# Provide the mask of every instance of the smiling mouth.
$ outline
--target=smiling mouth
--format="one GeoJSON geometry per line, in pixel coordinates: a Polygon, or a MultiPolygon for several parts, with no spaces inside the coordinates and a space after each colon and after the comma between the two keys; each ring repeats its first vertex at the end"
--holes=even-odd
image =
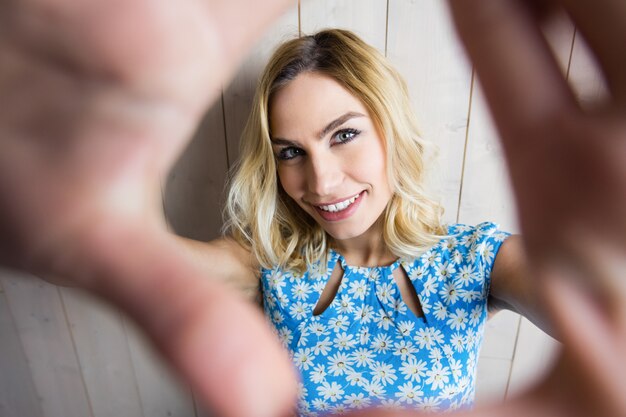
{"type": "Polygon", "coordinates": [[[350,198],[345,200],[334,204],[329,205],[325,205],[315,206],[324,211],[332,213],[342,211],[346,209],[352,205],[359,197],[362,194],[360,193],[350,198]]]}

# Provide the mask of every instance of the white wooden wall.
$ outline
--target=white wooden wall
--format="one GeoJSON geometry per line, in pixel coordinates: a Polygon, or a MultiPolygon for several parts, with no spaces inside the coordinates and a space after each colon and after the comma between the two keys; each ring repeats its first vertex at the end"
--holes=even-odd
{"type": "MultiPolygon", "coordinates": [[[[172,171],[163,181],[165,210],[172,229],[185,236],[205,240],[218,236],[221,223],[220,209],[226,172],[237,156],[238,139],[248,112],[256,78],[275,45],[300,33],[310,33],[324,27],[340,27],[352,30],[383,52],[400,70],[407,80],[423,134],[440,146],[440,157],[433,183],[441,193],[447,220],[474,224],[484,220],[498,221],[505,230],[518,231],[506,173],[497,139],[476,79],[457,41],[442,0],[322,0],[298,2],[294,0],[294,6],[258,44],[231,84],[222,91],[221,98],[208,113],[193,142],[172,171]]],[[[0,270],[0,417],[199,417],[209,415],[198,408],[188,387],[178,381],[154,353],[134,326],[117,311],[73,290],[57,288],[22,274],[0,270]]],[[[504,311],[488,322],[486,339],[479,365],[478,402],[502,401],[509,395],[522,389],[545,370],[554,354],[556,344],[524,319],[504,311]]],[[[584,100],[591,100],[601,93],[602,85],[573,27],[563,23],[562,31],[550,34],[557,56],[584,100]]]]}

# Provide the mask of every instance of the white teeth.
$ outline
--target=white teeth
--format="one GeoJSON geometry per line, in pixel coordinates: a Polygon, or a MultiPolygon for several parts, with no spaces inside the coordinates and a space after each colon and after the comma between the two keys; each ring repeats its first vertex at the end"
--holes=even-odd
{"type": "Polygon", "coordinates": [[[349,206],[358,198],[360,194],[357,195],[349,199],[335,204],[324,206],[317,206],[320,208],[325,211],[331,212],[335,212],[344,210],[349,206]]]}

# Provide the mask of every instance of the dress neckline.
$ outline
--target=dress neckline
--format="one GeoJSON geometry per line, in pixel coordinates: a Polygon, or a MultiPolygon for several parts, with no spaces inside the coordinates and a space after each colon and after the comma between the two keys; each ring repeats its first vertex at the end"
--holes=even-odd
{"type": "Polygon", "coordinates": [[[389,273],[393,272],[402,262],[402,258],[398,258],[392,263],[388,265],[374,266],[370,267],[349,265],[343,256],[338,252],[330,247],[331,260],[333,265],[338,261],[344,270],[358,271],[362,272],[367,271],[377,270],[381,272],[385,271],[389,273]]]}

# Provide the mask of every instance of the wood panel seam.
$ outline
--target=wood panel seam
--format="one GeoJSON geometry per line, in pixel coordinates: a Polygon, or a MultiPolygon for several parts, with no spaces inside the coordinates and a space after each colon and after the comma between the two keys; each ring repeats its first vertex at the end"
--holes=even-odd
{"type": "Polygon", "coordinates": [[[475,70],[472,66],[472,71],[470,83],[470,88],[468,106],[467,121],[466,125],[464,146],[461,170],[461,175],[459,187],[458,201],[457,206],[456,221],[458,224],[460,217],[460,212],[462,200],[464,180],[466,164],[467,153],[469,138],[469,133],[471,120],[472,108],[473,96],[475,80],[475,70]]]}
{"type": "Polygon", "coordinates": [[[143,400],[139,386],[136,369],[135,362],[133,356],[128,333],[127,324],[127,318],[120,310],[116,310],[120,316],[122,324],[122,329],[124,333],[125,337],[126,344],[131,362],[133,378],[135,387],[142,416],[146,417],[145,414],[143,400]]]}
{"type": "Polygon", "coordinates": [[[65,320],[67,326],[72,347],[75,357],[79,367],[80,373],[80,379],[84,390],[87,403],[92,417],[94,417],[93,407],[90,395],[85,379],[83,372],[83,366],[79,355],[71,325],[67,311],[64,297],[60,287],[56,287],[65,320]]]}
{"type": "Polygon", "coordinates": [[[570,48],[570,52],[568,62],[566,73],[566,80],[569,80],[570,70],[573,57],[575,43],[576,39],[577,31],[577,27],[574,27],[574,31],[573,33],[572,40],[570,48]]]}
{"type": "Polygon", "coordinates": [[[384,54],[386,58],[388,54],[388,44],[389,24],[389,16],[390,0],[387,0],[386,10],[385,25],[385,33],[384,54]]]}
{"type": "Polygon", "coordinates": [[[299,0],[297,1],[298,13],[297,12],[298,20],[298,36],[299,38],[302,37],[302,33],[301,16],[301,0],[299,0]]]}
{"type": "Polygon", "coordinates": [[[522,318],[520,315],[518,318],[517,330],[516,333],[514,346],[513,353],[511,358],[509,370],[509,374],[507,380],[504,396],[505,401],[508,399],[509,391],[513,370],[513,366],[515,359],[518,347],[518,343],[522,324],[522,318]]]}
{"type": "Polygon", "coordinates": [[[226,123],[224,95],[224,88],[222,88],[220,97],[221,99],[222,120],[223,124],[224,138],[224,143],[226,155],[227,171],[230,171],[231,164],[229,152],[227,127],[226,123]]]}

